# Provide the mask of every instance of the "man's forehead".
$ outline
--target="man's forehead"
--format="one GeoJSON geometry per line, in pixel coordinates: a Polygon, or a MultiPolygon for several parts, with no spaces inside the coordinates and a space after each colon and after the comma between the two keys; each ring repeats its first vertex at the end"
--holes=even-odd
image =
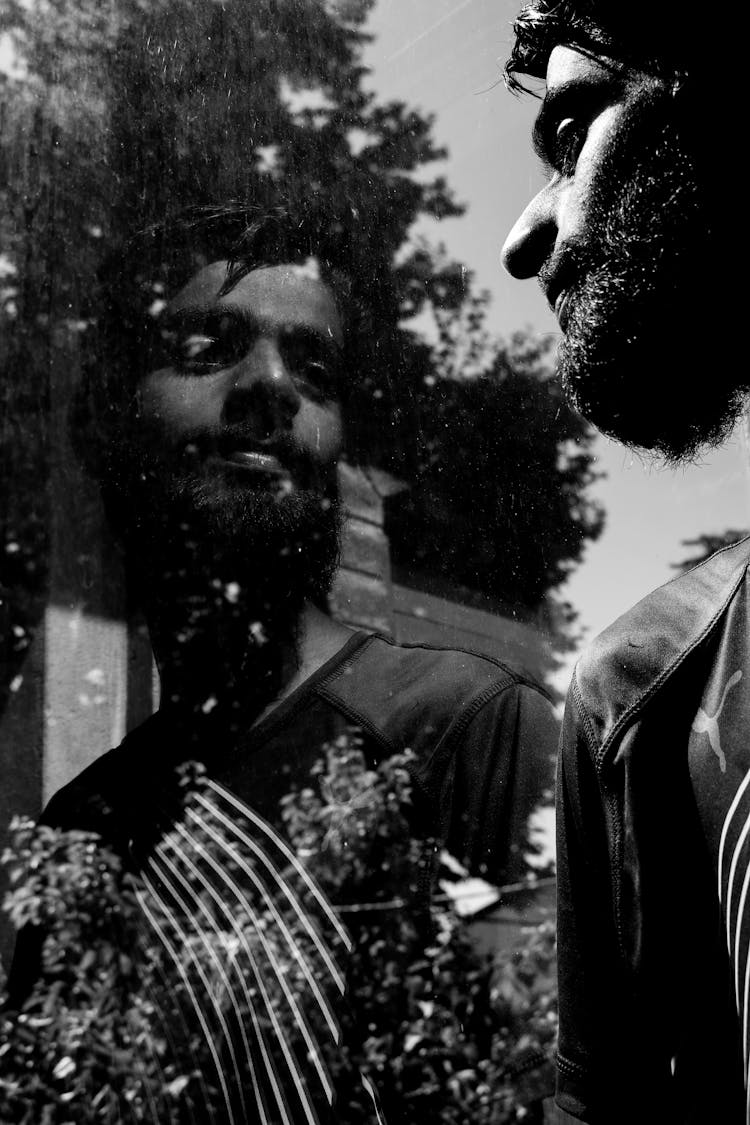
{"type": "Polygon", "coordinates": [[[336,299],[331,289],[321,278],[320,266],[314,258],[305,262],[282,264],[257,268],[244,275],[223,295],[221,290],[227,280],[228,264],[227,260],[218,260],[200,268],[168,303],[168,313],[175,313],[188,309],[219,307],[231,307],[244,310],[262,322],[306,323],[323,328],[327,326],[340,335],[342,331],[340,315],[336,299]]]}

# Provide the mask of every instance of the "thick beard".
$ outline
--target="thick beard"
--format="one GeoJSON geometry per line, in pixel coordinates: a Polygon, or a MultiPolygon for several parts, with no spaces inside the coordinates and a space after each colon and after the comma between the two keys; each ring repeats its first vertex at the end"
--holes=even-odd
{"type": "Polygon", "coordinates": [[[715,219],[695,163],[680,142],[678,126],[668,118],[672,104],[665,101],[659,106],[649,105],[627,134],[616,137],[592,196],[586,248],[567,251],[565,266],[575,280],[569,294],[564,338],[559,351],[559,374],[571,404],[602,431],[629,446],[658,453],[670,463],[689,461],[704,447],[717,445],[726,437],[745,405],[749,384],[722,339],[732,324],[726,284],[717,267],[718,236],[708,217],[715,219]]]}
{"type": "Polygon", "coordinates": [[[157,465],[151,457],[133,473],[130,461],[129,482],[120,495],[127,498],[117,520],[131,565],[136,596],[143,605],[154,633],[181,640],[171,648],[169,673],[179,692],[171,701],[184,703],[194,710],[217,704],[215,718],[229,709],[234,721],[241,723],[249,713],[259,713],[280,691],[290,650],[295,652],[301,613],[309,600],[324,608],[338,562],[341,520],[340,507],[332,484],[284,489],[272,487],[268,480],[231,470],[191,470],[162,458],[157,465]]]}
{"type": "Polygon", "coordinates": [[[174,513],[181,512],[177,541],[183,543],[188,537],[191,556],[206,571],[244,587],[248,584],[266,601],[274,601],[300,609],[307,599],[323,606],[329,592],[338,563],[341,516],[337,498],[312,488],[248,487],[239,472],[229,481],[207,480],[196,475],[174,478],[169,489],[170,510],[174,513]]]}
{"type": "Polygon", "coordinates": [[[146,582],[157,580],[177,569],[188,583],[237,583],[244,590],[255,589],[259,595],[275,595],[275,600],[301,605],[309,599],[324,605],[338,564],[341,517],[334,474],[328,479],[296,453],[295,475],[304,478],[304,484],[291,486],[239,469],[188,465],[176,458],[145,453],[132,438],[113,457],[105,486],[105,501],[114,527],[146,582]]]}

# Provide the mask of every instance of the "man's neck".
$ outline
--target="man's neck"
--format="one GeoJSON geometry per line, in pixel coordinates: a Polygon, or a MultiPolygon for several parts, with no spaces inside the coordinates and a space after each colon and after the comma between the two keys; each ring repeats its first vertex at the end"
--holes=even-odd
{"type": "Polygon", "coordinates": [[[266,716],[340,650],[352,634],[352,630],[334,620],[310,601],[305,601],[295,620],[285,623],[284,631],[265,635],[257,622],[248,618],[246,624],[247,646],[236,645],[238,633],[237,622],[232,623],[232,642],[219,630],[206,629],[199,642],[192,641],[188,655],[182,628],[167,628],[163,614],[149,614],[152,642],[161,679],[162,699],[196,715],[209,714],[219,705],[241,717],[243,725],[256,723],[266,716]]]}
{"type": "Polygon", "coordinates": [[[297,640],[292,658],[285,666],[284,682],[276,696],[257,717],[255,722],[261,721],[326,663],[336,655],[352,635],[352,630],[331,618],[313,603],[307,601],[300,616],[297,640]]]}

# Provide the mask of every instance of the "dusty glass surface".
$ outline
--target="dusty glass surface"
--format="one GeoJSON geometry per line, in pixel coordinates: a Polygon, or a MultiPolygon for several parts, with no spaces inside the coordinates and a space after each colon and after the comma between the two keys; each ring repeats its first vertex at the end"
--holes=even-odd
{"type": "MultiPolygon", "coordinates": [[[[357,323],[344,372],[347,460],[378,473],[392,576],[398,588],[426,594],[425,607],[402,591],[378,621],[403,639],[419,639],[418,623],[446,602],[468,609],[459,625],[449,611],[447,628],[494,632],[481,613],[529,627],[505,655],[523,660],[543,679],[574,632],[559,587],[602,521],[588,487],[593,477],[589,431],[563,405],[551,381],[549,340],[524,330],[498,338],[491,300],[460,255],[442,245],[442,227],[467,207],[445,175],[445,151],[429,115],[374,88],[363,62],[383,7],[369,3],[206,3],[8,5],[3,24],[3,428],[3,708],[31,689],[32,639],[44,628],[40,723],[55,722],[65,762],[44,765],[46,794],[92,754],[91,737],[106,745],[150,709],[150,679],[142,670],[145,650],[125,669],[126,643],[138,645],[141,634],[131,623],[129,643],[110,623],[125,620],[122,585],[103,525],[95,488],[79,473],[80,458],[69,448],[70,411],[82,370],[112,368],[118,333],[106,319],[106,275],[138,233],[244,206],[249,221],[278,207],[315,230],[333,269],[346,279],[357,323]]],[[[154,277],[138,276],[139,298],[152,313],[167,296],[158,262],[148,260],[154,277]]],[[[496,52],[500,58],[507,32],[498,22],[496,52]]],[[[503,655],[503,639],[478,640],[503,655]]],[[[123,323],[119,346],[124,350],[133,330],[123,323]]]]}
{"type": "MultiPolygon", "coordinates": [[[[447,149],[422,102],[397,99],[367,71],[383,23],[398,42],[396,7],[371,0],[178,0],[97,2],[6,3],[0,26],[1,161],[0,302],[3,407],[0,488],[0,748],[2,833],[16,812],[36,816],[49,796],[149,715],[159,694],[139,588],[108,525],[95,477],[103,459],[97,443],[122,439],[138,379],[172,362],[183,382],[170,402],[187,402],[187,381],[209,371],[225,327],[203,320],[180,337],[180,363],[159,351],[175,340],[174,306],[201,303],[184,284],[208,264],[231,257],[264,222],[278,225],[313,286],[322,280],[344,311],[335,387],[315,388],[317,448],[334,413],[344,438],[337,485],[347,517],[340,568],[327,602],[334,619],[343,626],[381,632],[398,640],[482,651],[546,683],[576,638],[575,614],[561,589],[585,548],[602,530],[602,508],[590,490],[595,478],[591,430],[565,406],[553,377],[551,340],[516,323],[499,334],[491,297],[446,230],[469,209],[446,173],[447,149]]],[[[293,293],[294,311],[280,316],[284,333],[303,307],[306,331],[337,337],[337,318],[296,274],[265,300],[293,293]]],[[[523,802],[550,806],[550,771],[540,765],[523,802]]],[[[394,56],[434,27],[422,15],[394,56]]],[[[170,412],[161,391],[143,407],[161,420],[170,412]]],[[[259,259],[272,268],[286,260],[271,239],[259,259]]],[[[508,33],[498,20],[495,56],[502,56],[508,33]]],[[[460,48],[466,58],[479,46],[475,29],[460,48]]],[[[253,471],[273,471],[255,448],[253,471]]],[[[275,303],[260,319],[265,326],[278,314],[275,303]]],[[[486,231],[498,248],[505,231],[486,231]]]]}

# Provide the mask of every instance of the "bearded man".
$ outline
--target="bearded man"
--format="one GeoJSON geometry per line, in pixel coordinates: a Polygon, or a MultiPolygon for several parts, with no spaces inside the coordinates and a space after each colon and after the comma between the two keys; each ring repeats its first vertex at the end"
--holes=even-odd
{"type": "MultiPolygon", "coordinates": [[[[558,1103],[585,1122],[740,1122],[745,1120],[750,1022],[750,715],[747,569],[750,549],[746,540],[652,594],[599,637],[577,666],[569,693],[558,772],[558,932],[560,1012],[558,1103]]],[[[608,435],[677,463],[727,435],[745,404],[749,380],[727,332],[739,304],[739,286],[726,280],[730,253],[741,264],[743,231],[728,203],[726,178],[717,172],[730,146],[732,63],[723,54],[715,90],[706,76],[706,29],[699,17],[668,5],[618,5],[590,0],[540,0],[522,9],[507,70],[510,87],[521,88],[520,75],[546,79],[546,93],[534,129],[534,145],[550,171],[548,182],[521,215],[504,245],[504,265],[519,279],[537,275],[563,331],[558,370],[573,404],[608,435]]]]}
{"type": "MultiPolygon", "coordinates": [[[[106,505],[127,552],[137,593],[146,613],[162,682],[159,712],[53,798],[43,819],[56,827],[94,830],[124,855],[139,878],[145,918],[181,973],[190,968],[183,1026],[208,1042],[214,1070],[201,1079],[220,1093],[219,1121],[313,1122],[331,1119],[335,1090],[321,1039],[334,1040],[348,936],[289,850],[281,824],[279,800],[293,788],[308,787],[322,742],[356,726],[369,764],[410,749],[415,835],[439,840],[474,872],[497,884],[517,872],[519,845],[534,800],[530,778],[552,754],[558,733],[550,701],[532,682],[488,657],[419,645],[403,646],[341,625],[328,614],[326,599],[338,558],[340,516],[336,472],[346,433],[355,427],[357,375],[352,359],[358,322],[350,287],[310,225],[279,213],[260,219],[232,207],[140,236],[118,260],[103,292],[99,340],[78,413],[78,447],[102,484],[106,505]],[[249,948],[243,932],[228,964],[216,961],[216,928],[231,926],[239,908],[251,919],[270,901],[275,925],[257,928],[249,948]],[[185,806],[173,768],[189,760],[202,763],[208,786],[185,806]],[[218,1004],[197,949],[206,952],[231,1004],[218,1004]],[[274,950],[276,942],[297,967],[298,985],[290,986],[274,950]],[[309,956],[291,941],[292,925],[303,925],[314,948],[309,956]],[[222,864],[210,863],[212,841],[223,849],[222,864]],[[281,1008],[266,993],[274,982],[281,994],[281,1008]]],[[[366,1080],[360,1120],[382,1120],[366,1080]]],[[[430,877],[412,904],[415,914],[429,909],[430,877]]],[[[23,952],[16,960],[16,996],[29,973],[23,952]]],[[[425,846],[425,876],[432,868],[433,845],[425,846]]]]}

